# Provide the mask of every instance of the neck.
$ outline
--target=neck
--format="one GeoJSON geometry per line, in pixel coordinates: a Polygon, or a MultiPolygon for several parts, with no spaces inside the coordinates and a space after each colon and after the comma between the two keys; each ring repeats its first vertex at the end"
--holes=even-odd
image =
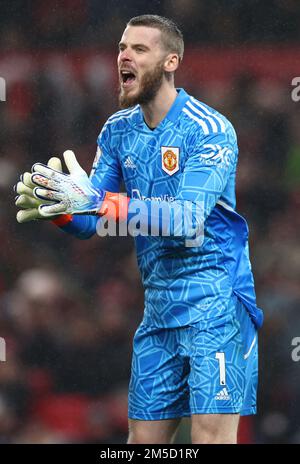
{"type": "Polygon", "coordinates": [[[145,105],[141,105],[144,116],[145,122],[150,128],[154,128],[158,126],[160,122],[164,119],[171,107],[175,100],[177,96],[177,92],[175,87],[166,82],[165,81],[152,101],[145,105]]]}

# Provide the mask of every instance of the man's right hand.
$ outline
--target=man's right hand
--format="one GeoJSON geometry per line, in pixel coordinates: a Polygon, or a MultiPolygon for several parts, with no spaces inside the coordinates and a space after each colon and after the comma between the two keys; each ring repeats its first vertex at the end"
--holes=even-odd
{"type": "MultiPolygon", "coordinates": [[[[47,204],[51,205],[56,203],[56,201],[51,201],[39,200],[33,196],[33,189],[37,186],[31,182],[31,173],[27,172],[20,176],[20,180],[14,188],[17,195],[15,203],[18,208],[20,208],[16,216],[16,218],[19,223],[23,223],[28,222],[33,220],[46,219],[44,216],[41,216],[38,209],[41,204],[47,204]]],[[[48,161],[47,165],[51,168],[56,170],[62,172],[62,168],[61,159],[53,157],[48,161]]],[[[47,219],[51,219],[56,216],[50,216],[46,218],[47,219]]]]}

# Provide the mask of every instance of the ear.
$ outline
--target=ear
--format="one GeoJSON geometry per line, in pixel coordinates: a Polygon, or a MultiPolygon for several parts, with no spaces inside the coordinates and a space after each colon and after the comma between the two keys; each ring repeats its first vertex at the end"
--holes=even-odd
{"type": "Polygon", "coordinates": [[[166,72],[168,72],[172,73],[176,71],[179,65],[179,58],[178,54],[172,53],[168,55],[167,56],[165,60],[164,67],[164,68],[166,72]]]}

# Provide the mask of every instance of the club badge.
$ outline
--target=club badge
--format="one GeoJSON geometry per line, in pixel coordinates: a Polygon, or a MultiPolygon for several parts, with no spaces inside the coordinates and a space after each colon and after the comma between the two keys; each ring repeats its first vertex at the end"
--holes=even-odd
{"type": "Polygon", "coordinates": [[[161,147],[162,161],[162,168],[164,172],[171,176],[172,175],[176,173],[179,169],[179,148],[177,147],[161,147]]]}

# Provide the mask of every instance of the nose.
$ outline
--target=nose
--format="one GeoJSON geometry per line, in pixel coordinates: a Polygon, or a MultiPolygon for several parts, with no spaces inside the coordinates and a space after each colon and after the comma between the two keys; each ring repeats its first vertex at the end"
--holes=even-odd
{"type": "Polygon", "coordinates": [[[119,52],[119,61],[122,62],[131,61],[131,59],[132,59],[130,50],[127,48],[119,52]]]}

